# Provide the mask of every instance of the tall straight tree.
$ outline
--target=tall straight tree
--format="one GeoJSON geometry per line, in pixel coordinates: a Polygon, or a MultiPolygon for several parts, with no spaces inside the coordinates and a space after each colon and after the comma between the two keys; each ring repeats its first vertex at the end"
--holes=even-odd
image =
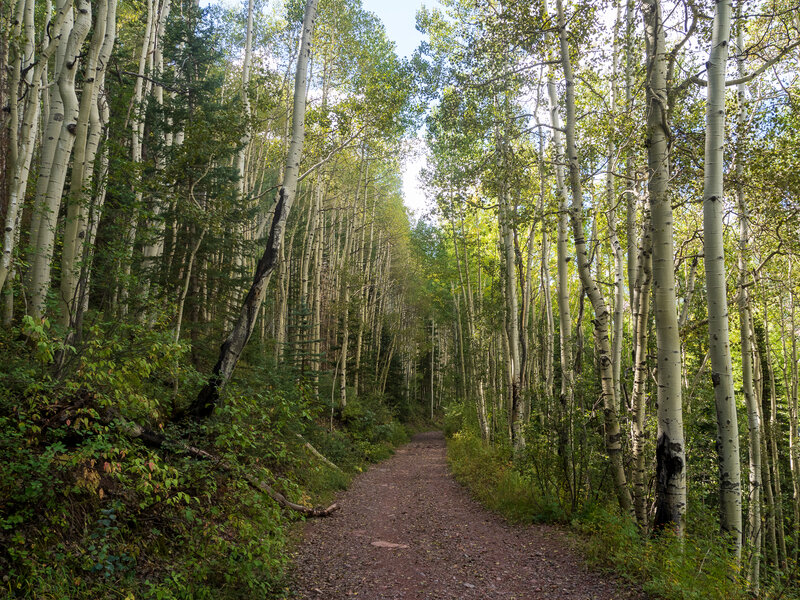
{"type": "Polygon", "coordinates": [[[583,194],[581,182],[580,164],[576,139],[576,111],[575,86],[567,34],[567,23],[562,0],[556,0],[558,29],[562,66],[566,83],[565,104],[566,109],[565,130],[567,160],[572,201],[570,213],[574,238],[578,273],[585,293],[592,305],[595,315],[595,336],[600,373],[604,417],[606,450],[611,464],[611,472],[618,500],[622,509],[633,516],[633,504],[627,482],[622,455],[622,437],[618,414],[618,402],[615,396],[611,344],[609,332],[610,311],[598,284],[592,276],[583,222],[583,194]]]}
{"type": "Polygon", "coordinates": [[[736,412],[729,334],[726,269],[723,236],[723,155],[725,140],[725,82],[731,22],[731,0],[717,0],[716,5],[710,54],[708,62],[708,92],[707,96],[704,186],[704,257],[708,305],[710,355],[717,416],[717,442],[720,502],[720,522],[723,533],[730,537],[737,557],[741,553],[742,535],[741,494],[738,422],[736,412]]]}
{"type": "Polygon", "coordinates": [[[655,527],[673,527],[679,536],[684,533],[686,504],[686,469],[682,411],[681,352],[675,286],[674,264],[673,215],[670,197],[670,148],[668,78],[668,57],[665,46],[665,33],[660,0],[643,0],[642,7],[644,20],[647,63],[646,86],[647,124],[646,145],[648,152],[648,188],[650,199],[652,229],[653,300],[657,340],[658,423],[655,527]]]}
{"type": "MultiPolygon", "coordinates": [[[[763,534],[761,508],[761,421],[754,388],[754,350],[751,306],[748,282],[748,256],[750,249],[749,215],[744,188],[744,141],[746,122],[746,95],[745,82],[740,82],[737,91],[738,106],[737,117],[736,170],[737,178],[736,190],[740,229],[738,267],[739,286],[737,298],[740,326],[742,389],[748,421],[748,521],[746,577],[753,595],[759,594],[761,550],[763,534]]],[[[743,26],[737,31],[738,74],[742,79],[745,75],[743,26]]]]}
{"type": "Polygon", "coordinates": [[[220,392],[229,379],[251,335],[267,289],[267,285],[280,254],[288,218],[295,198],[305,135],[306,94],[307,90],[307,69],[311,51],[312,35],[317,12],[317,0],[307,0],[305,8],[300,45],[295,76],[291,139],[286,162],[283,181],[281,185],[265,250],[256,267],[253,282],[246,296],[233,328],[221,346],[219,356],[209,380],[188,408],[188,415],[201,418],[210,416],[218,403],[220,392]]]}
{"type": "MultiPolygon", "coordinates": [[[[564,170],[564,152],[561,132],[562,128],[555,77],[555,57],[552,57],[547,81],[548,107],[552,129],[552,142],[555,166],[557,196],[559,205],[557,227],[557,304],[559,315],[559,329],[561,376],[560,399],[562,422],[560,426],[560,442],[566,474],[569,448],[571,444],[569,412],[572,406],[574,397],[574,377],[571,366],[573,362],[572,343],[572,321],[569,294],[569,197],[564,170]]],[[[552,33],[548,33],[548,38],[552,45],[553,37],[552,33]]],[[[549,8],[545,2],[545,12],[549,8]]]]}
{"type": "Polygon", "coordinates": [[[8,78],[9,99],[8,136],[8,162],[3,181],[8,187],[2,255],[0,259],[0,289],[2,289],[12,268],[12,260],[19,236],[20,209],[24,200],[41,117],[41,93],[44,83],[46,69],[51,57],[55,54],[58,61],[58,51],[62,46],[62,37],[67,35],[72,26],[73,0],[63,0],[56,3],[56,16],[49,21],[49,36],[41,42],[39,53],[35,56],[34,0],[25,0],[17,3],[10,39],[9,56],[10,74],[8,78]]]}
{"type": "Polygon", "coordinates": [[[52,138],[48,138],[43,145],[43,154],[52,147],[48,175],[37,188],[37,199],[40,222],[37,236],[33,244],[34,253],[29,290],[31,298],[30,312],[35,319],[42,317],[51,280],[51,260],[53,255],[56,235],[56,221],[60,206],[80,115],[79,100],[76,90],[75,79],[79,66],[83,42],[87,36],[92,24],[91,6],[89,2],[76,2],[74,21],[68,36],[62,39],[64,46],[58,71],[56,86],[60,103],[59,109],[51,114],[52,138]]]}

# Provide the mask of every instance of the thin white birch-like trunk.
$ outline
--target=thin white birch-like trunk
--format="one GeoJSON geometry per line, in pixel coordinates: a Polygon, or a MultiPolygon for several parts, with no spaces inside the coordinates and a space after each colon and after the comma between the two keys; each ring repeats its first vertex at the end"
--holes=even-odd
{"type": "Polygon", "coordinates": [[[649,523],[646,502],[646,467],[644,454],[646,439],[646,387],[649,376],[647,352],[649,328],[650,298],[652,275],[652,228],[649,209],[645,208],[642,234],[639,238],[638,258],[634,286],[634,303],[633,307],[634,327],[634,358],[633,362],[634,374],[631,396],[632,420],[632,454],[633,464],[631,476],[635,513],[639,527],[645,530],[649,523]]]}
{"type": "Polygon", "coordinates": [[[483,440],[487,442],[490,438],[490,431],[482,370],[477,356],[480,352],[479,343],[476,337],[477,333],[475,310],[472,294],[471,278],[466,239],[464,234],[463,215],[461,215],[461,222],[462,246],[460,252],[457,241],[458,236],[454,225],[453,234],[454,252],[458,269],[461,290],[464,297],[464,303],[466,311],[467,347],[467,364],[469,377],[476,383],[476,408],[479,426],[483,440]]]}
{"type": "Polygon", "coordinates": [[[87,0],[76,1],[74,24],[66,41],[63,62],[58,73],[57,84],[63,107],[63,118],[55,148],[40,216],[38,236],[34,250],[30,288],[31,300],[29,310],[34,319],[40,319],[44,313],[47,296],[51,281],[51,264],[56,233],[56,220],[61,202],[67,174],[67,169],[75,140],[79,119],[79,102],[75,87],[75,77],[78,69],[82,45],[91,27],[91,3],[87,0]]]}
{"type": "MultiPolygon", "coordinates": [[[[163,255],[164,247],[164,223],[161,217],[164,210],[164,199],[155,196],[152,200],[152,218],[147,220],[147,241],[142,248],[142,269],[144,277],[140,291],[141,300],[146,300],[150,294],[150,287],[156,276],[156,266],[163,255]]],[[[155,24],[155,29],[150,74],[159,80],[163,75],[163,39],[165,32],[166,24],[171,8],[171,0],[161,0],[159,7],[158,18],[155,24]]],[[[164,87],[155,81],[152,85],[152,97],[158,107],[164,106],[164,87]]],[[[162,142],[164,147],[168,149],[173,143],[173,134],[164,132],[162,142]]],[[[163,155],[158,152],[155,162],[156,171],[162,171],[165,167],[163,155]]]]}
{"type": "Polygon", "coordinates": [[[751,592],[757,594],[760,588],[760,571],[763,537],[761,502],[762,485],[761,416],[756,388],[756,375],[757,361],[752,324],[751,306],[747,284],[748,279],[747,254],[749,243],[749,223],[743,194],[739,194],[740,207],[745,209],[740,215],[739,284],[738,302],[739,306],[742,365],[742,385],[748,419],[749,472],[748,535],[748,562],[746,575],[751,592]]]}
{"type": "Polygon", "coordinates": [[[553,339],[555,330],[551,290],[550,257],[550,245],[548,227],[544,214],[544,210],[547,182],[544,165],[544,137],[540,135],[539,140],[539,161],[540,195],[538,209],[542,226],[541,241],[541,277],[542,299],[544,307],[545,331],[543,346],[543,368],[545,379],[544,385],[545,395],[548,402],[554,398],[554,348],[553,339]]]}
{"type": "Polygon", "coordinates": [[[3,238],[2,256],[0,260],[0,291],[4,287],[12,266],[13,256],[19,236],[20,208],[24,200],[42,112],[40,108],[43,80],[49,60],[62,46],[62,38],[67,35],[72,26],[72,0],[64,0],[58,4],[56,16],[50,23],[50,36],[47,42],[42,41],[40,52],[34,57],[35,30],[34,25],[34,0],[18,0],[16,7],[11,35],[11,72],[9,78],[9,109],[8,128],[9,154],[6,175],[9,179],[8,188],[8,199],[3,238]]]}
{"type": "MultiPolygon", "coordinates": [[[[46,206],[47,189],[53,162],[64,116],[64,110],[60,88],[53,82],[47,83],[47,68],[42,75],[45,92],[42,99],[46,102],[46,110],[42,110],[42,126],[38,168],[38,174],[29,231],[29,241],[33,254],[29,260],[33,263],[33,258],[39,247],[39,232],[46,206]]],[[[56,81],[63,66],[67,45],[67,41],[74,24],[74,11],[71,7],[64,11],[64,22],[61,36],[59,36],[53,63],[53,75],[56,81]]],[[[30,285],[33,270],[29,268],[26,279],[29,295],[33,295],[30,285]]]]}
{"type": "MultiPolygon", "coordinates": [[[[632,312],[634,304],[634,280],[637,267],[637,240],[635,235],[637,214],[636,207],[637,203],[635,189],[634,152],[629,146],[626,150],[625,166],[626,186],[626,223],[627,245],[627,266],[629,297],[632,312]]],[[[625,12],[625,109],[629,114],[633,114],[634,64],[634,35],[635,31],[634,14],[634,0],[627,0],[625,12]]]]}
{"type": "MultiPolygon", "coordinates": [[[[525,448],[524,425],[525,413],[521,382],[521,351],[519,319],[519,305],[517,279],[517,267],[514,243],[514,231],[513,214],[510,197],[506,182],[503,180],[499,200],[499,214],[501,258],[504,265],[504,291],[508,356],[506,368],[509,408],[509,422],[512,444],[516,453],[525,448]]],[[[507,140],[504,133],[497,132],[497,155],[498,170],[502,171],[506,167],[507,151],[507,140]]]]}
{"type": "MultiPolygon", "coordinates": [[[[147,0],[147,18],[139,58],[137,76],[134,86],[134,92],[129,109],[129,122],[131,130],[131,162],[138,166],[142,161],[142,148],[144,132],[144,120],[146,109],[146,101],[152,84],[146,78],[148,62],[153,53],[156,34],[156,26],[157,0],[147,0]]],[[[127,313],[130,282],[131,265],[138,226],[139,210],[143,196],[141,189],[137,186],[135,190],[132,211],[125,229],[122,256],[120,268],[121,276],[112,301],[113,308],[123,316],[127,313]]]]}
{"type": "Polygon", "coordinates": [[[710,53],[707,65],[708,75],[708,93],[707,97],[704,184],[704,256],[709,324],[710,357],[717,416],[717,441],[720,505],[720,523],[723,534],[730,540],[736,557],[740,556],[742,532],[738,423],[735,402],[729,334],[726,273],[723,236],[723,220],[724,206],[723,181],[725,130],[725,82],[730,32],[731,0],[717,0],[716,5],[710,53]]]}
{"type": "Polygon", "coordinates": [[[686,505],[686,463],[682,413],[681,348],[678,323],[674,269],[673,217],[669,184],[670,170],[670,133],[668,127],[667,58],[660,0],[642,0],[647,61],[646,88],[647,118],[648,184],[653,230],[653,301],[657,339],[657,411],[658,423],[656,487],[656,513],[654,522],[655,528],[672,527],[679,536],[684,534],[686,505]]]}
{"type": "Polygon", "coordinates": [[[97,10],[80,104],[70,183],[61,262],[60,303],[59,321],[66,328],[75,326],[83,301],[78,295],[80,278],[82,270],[81,257],[86,255],[85,244],[89,242],[88,223],[92,192],[94,164],[103,128],[99,106],[99,95],[103,87],[105,72],[115,40],[116,14],[116,0],[100,0],[97,10]]]}
{"type": "Polygon", "coordinates": [[[780,427],[777,417],[777,406],[776,383],[773,365],[771,348],[768,303],[765,295],[763,295],[764,303],[763,307],[764,313],[764,360],[768,373],[770,390],[769,403],[770,411],[766,442],[769,444],[769,454],[770,460],[769,465],[772,475],[774,504],[775,508],[775,529],[777,549],[777,565],[784,572],[788,572],[787,552],[785,538],[781,476],[778,453],[777,437],[781,434],[780,427]]]}
{"type": "Polygon", "coordinates": [[[613,35],[611,92],[611,108],[612,112],[607,147],[606,196],[608,207],[607,217],[610,241],[614,256],[614,302],[612,324],[612,346],[611,350],[612,372],[614,391],[618,412],[622,407],[621,371],[622,365],[622,352],[624,317],[625,277],[624,279],[625,252],[619,240],[616,205],[616,197],[614,181],[614,172],[616,153],[616,125],[617,91],[616,81],[618,72],[619,36],[619,30],[621,18],[621,5],[618,5],[613,35]]]}
{"type": "Polygon", "coordinates": [[[562,66],[566,84],[565,106],[566,150],[569,172],[569,178],[572,201],[570,212],[576,253],[578,272],[583,288],[593,307],[595,316],[595,329],[594,333],[600,372],[605,431],[605,444],[611,467],[611,475],[619,503],[624,512],[634,516],[632,500],[628,486],[622,457],[622,438],[615,395],[609,326],[610,312],[599,287],[592,277],[584,231],[583,212],[583,195],[579,159],[576,140],[576,114],[575,87],[567,35],[566,18],[562,0],[556,0],[558,27],[562,66]]]}
{"type": "MultiPolygon", "coordinates": [[[[556,178],[556,189],[558,200],[558,214],[556,247],[557,253],[557,281],[556,292],[559,317],[559,329],[561,380],[560,397],[559,452],[565,467],[565,476],[568,476],[568,466],[572,451],[572,431],[571,414],[574,402],[574,384],[572,342],[572,323],[569,293],[569,210],[569,194],[566,183],[564,167],[566,163],[562,140],[562,127],[555,78],[555,65],[550,66],[547,85],[550,119],[556,178]]],[[[555,47],[555,39],[552,33],[548,33],[549,46],[555,47]]],[[[547,12],[548,6],[546,1],[544,5],[547,12]]]]}

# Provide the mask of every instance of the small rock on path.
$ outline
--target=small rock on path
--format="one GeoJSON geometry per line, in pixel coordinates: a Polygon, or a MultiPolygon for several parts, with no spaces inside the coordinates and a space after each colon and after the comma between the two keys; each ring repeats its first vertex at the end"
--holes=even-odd
{"type": "Polygon", "coordinates": [[[519,599],[616,600],[645,598],[640,591],[630,589],[613,579],[590,571],[569,547],[562,530],[549,525],[514,526],[480,506],[448,472],[444,436],[436,431],[417,435],[391,458],[361,474],[337,500],[342,508],[331,517],[307,522],[295,557],[293,577],[297,597],[312,600],[359,598],[374,600],[519,599]]]}

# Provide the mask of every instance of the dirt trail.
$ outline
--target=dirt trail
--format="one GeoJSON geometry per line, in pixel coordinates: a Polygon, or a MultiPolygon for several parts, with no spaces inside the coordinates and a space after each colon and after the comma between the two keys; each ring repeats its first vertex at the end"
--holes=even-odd
{"type": "Polygon", "coordinates": [[[644,598],[640,593],[625,588],[609,577],[590,572],[568,545],[561,530],[550,526],[511,526],[476,503],[449,473],[446,462],[444,437],[438,432],[419,434],[390,459],[356,478],[350,488],[337,498],[343,509],[331,517],[307,522],[295,560],[294,578],[297,597],[313,600],[350,598],[381,599],[520,599],[614,599],[644,598]]]}

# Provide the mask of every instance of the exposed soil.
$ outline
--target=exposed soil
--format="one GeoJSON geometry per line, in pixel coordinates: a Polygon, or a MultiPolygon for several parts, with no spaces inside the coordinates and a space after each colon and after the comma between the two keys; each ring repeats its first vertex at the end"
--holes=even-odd
{"type": "Polygon", "coordinates": [[[295,559],[294,577],[296,596],[312,600],[349,598],[382,599],[593,599],[620,599],[645,598],[640,592],[628,588],[609,577],[591,572],[570,547],[564,533],[554,526],[513,526],[481,507],[449,473],[446,461],[444,436],[439,432],[417,434],[411,443],[399,449],[394,457],[362,474],[337,499],[342,508],[331,517],[307,522],[295,559]]]}

